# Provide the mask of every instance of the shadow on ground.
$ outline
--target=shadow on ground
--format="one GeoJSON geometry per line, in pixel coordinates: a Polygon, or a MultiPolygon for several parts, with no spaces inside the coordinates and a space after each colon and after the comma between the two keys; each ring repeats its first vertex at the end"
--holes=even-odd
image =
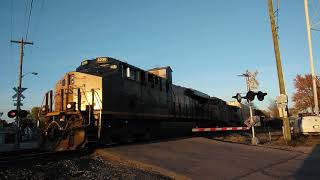
{"type": "Polygon", "coordinates": [[[320,179],[320,146],[318,143],[314,148],[313,150],[307,157],[304,161],[300,169],[296,172],[295,177],[298,179],[320,179]]]}

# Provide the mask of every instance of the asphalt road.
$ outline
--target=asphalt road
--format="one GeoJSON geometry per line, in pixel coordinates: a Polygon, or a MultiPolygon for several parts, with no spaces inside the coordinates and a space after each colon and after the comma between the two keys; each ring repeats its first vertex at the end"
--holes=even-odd
{"type": "Polygon", "coordinates": [[[299,152],[252,146],[222,142],[199,137],[195,138],[191,138],[136,145],[121,146],[98,150],[99,153],[117,156],[123,159],[130,160],[141,163],[164,169],[177,174],[176,178],[205,179],[320,179],[320,146],[314,148],[312,152],[308,153],[303,153],[299,152]]]}

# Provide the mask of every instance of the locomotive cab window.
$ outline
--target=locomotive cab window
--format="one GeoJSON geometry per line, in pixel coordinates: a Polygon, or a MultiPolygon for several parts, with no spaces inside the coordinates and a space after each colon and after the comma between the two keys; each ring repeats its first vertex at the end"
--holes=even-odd
{"type": "Polygon", "coordinates": [[[127,67],[126,70],[126,76],[128,79],[135,80],[135,70],[133,68],[127,67]]]}
{"type": "Polygon", "coordinates": [[[129,78],[130,78],[130,68],[128,66],[126,69],[126,77],[129,78]]]}

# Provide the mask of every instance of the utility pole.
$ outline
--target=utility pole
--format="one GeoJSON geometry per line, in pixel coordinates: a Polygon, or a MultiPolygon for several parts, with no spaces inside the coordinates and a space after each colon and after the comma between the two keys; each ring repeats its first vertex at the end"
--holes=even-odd
{"type": "Polygon", "coordinates": [[[317,94],[316,77],[314,69],[313,57],[312,42],[311,34],[310,29],[309,15],[308,6],[308,0],[304,0],[305,13],[306,19],[307,32],[308,38],[309,53],[310,59],[310,65],[312,77],[313,88],[314,104],[314,110],[316,115],[319,115],[318,99],[317,94]]]}
{"type": "MultiPolygon", "coordinates": [[[[279,46],[278,42],[278,38],[275,24],[275,20],[273,6],[272,0],[268,0],[269,13],[271,25],[272,35],[273,39],[274,49],[276,61],[277,70],[279,86],[280,91],[280,95],[282,95],[286,96],[285,85],[283,77],[282,67],[281,62],[279,46]]],[[[287,113],[284,113],[283,120],[284,129],[284,133],[283,135],[287,143],[290,143],[291,141],[291,135],[289,122],[289,118],[287,117],[287,113]]],[[[284,108],[286,112],[287,110],[287,103],[285,108],[284,108]]]]}
{"type": "Polygon", "coordinates": [[[16,146],[19,147],[20,135],[20,119],[19,115],[21,108],[21,104],[22,86],[22,81],[23,65],[24,47],[26,45],[33,45],[33,42],[28,42],[23,40],[23,38],[19,41],[11,40],[11,43],[16,43],[20,44],[20,59],[19,66],[18,83],[17,100],[17,110],[16,123],[17,127],[16,138],[16,146]]]}

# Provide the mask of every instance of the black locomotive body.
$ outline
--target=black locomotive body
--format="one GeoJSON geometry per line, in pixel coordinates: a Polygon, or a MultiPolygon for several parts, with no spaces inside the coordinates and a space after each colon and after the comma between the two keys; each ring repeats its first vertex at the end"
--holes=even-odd
{"type": "Polygon", "coordinates": [[[54,98],[52,92],[47,94],[44,109],[47,119],[47,134],[54,134],[60,138],[58,143],[62,149],[66,146],[73,148],[77,148],[88,143],[93,139],[102,143],[121,139],[143,137],[158,134],[178,132],[191,132],[192,127],[203,127],[232,126],[238,125],[242,123],[242,119],[239,114],[239,108],[227,105],[225,101],[208,95],[193,89],[179,86],[172,84],[172,71],[170,67],[157,68],[146,71],[121,61],[107,57],[102,57],[83,61],[76,71],[67,73],[56,85],[54,98]],[[74,134],[78,134],[79,138],[75,140],[74,134]]]}

